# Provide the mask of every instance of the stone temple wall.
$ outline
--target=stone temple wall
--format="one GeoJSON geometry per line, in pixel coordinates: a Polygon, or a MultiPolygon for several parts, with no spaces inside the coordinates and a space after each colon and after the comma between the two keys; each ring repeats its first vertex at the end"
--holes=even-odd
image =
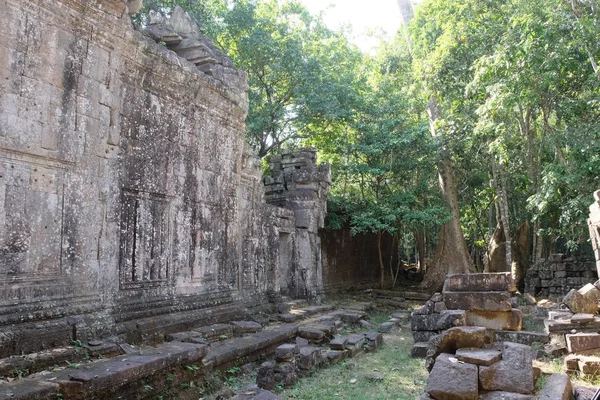
{"type": "MultiPolygon", "coordinates": [[[[266,205],[258,160],[247,151],[244,139],[247,98],[246,73],[239,71],[221,54],[211,68],[201,68],[132,28],[123,0],[5,0],[0,3],[0,357],[81,340],[118,334],[134,341],[152,333],[182,330],[202,323],[219,322],[239,315],[245,308],[263,305],[268,294],[295,286],[281,277],[280,269],[313,257],[311,267],[294,269],[309,276],[304,286],[318,287],[320,258],[314,216],[298,230],[302,207],[317,204],[316,198],[298,196],[296,210],[266,205]]],[[[305,294],[311,290],[304,288],[292,294],[305,294]]]]}
{"type": "Polygon", "coordinates": [[[525,279],[525,292],[538,296],[554,296],[561,297],[565,295],[572,289],[578,289],[589,283],[594,283],[598,278],[594,262],[578,260],[574,258],[569,258],[562,254],[552,254],[547,260],[543,260],[533,266],[527,271],[525,279]]]}

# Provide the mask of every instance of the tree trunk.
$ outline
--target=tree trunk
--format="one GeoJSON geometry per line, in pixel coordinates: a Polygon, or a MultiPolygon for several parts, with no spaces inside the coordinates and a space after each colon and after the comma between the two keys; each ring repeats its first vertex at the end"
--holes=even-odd
{"type": "Polygon", "coordinates": [[[425,239],[425,235],[423,231],[417,231],[416,234],[417,243],[418,259],[419,270],[420,270],[422,274],[426,273],[427,266],[426,263],[426,252],[425,239]]]}
{"type": "MultiPolygon", "coordinates": [[[[450,151],[444,144],[439,152],[438,173],[441,192],[451,214],[451,220],[442,226],[436,250],[436,257],[430,265],[422,284],[423,289],[433,292],[442,288],[447,273],[467,273],[474,269],[466,244],[460,221],[460,214],[457,189],[450,151]]],[[[433,137],[439,138],[441,134],[436,129],[436,122],[441,114],[436,98],[432,97],[428,103],[428,112],[431,132],[433,137]]]]}
{"type": "Polygon", "coordinates": [[[510,223],[508,199],[506,187],[506,180],[503,169],[493,160],[492,168],[495,186],[497,193],[498,208],[500,216],[501,226],[504,232],[505,246],[505,267],[501,271],[511,271],[513,278],[515,278],[516,272],[512,270],[512,239],[510,231],[510,223]]]}
{"type": "Polygon", "coordinates": [[[380,289],[384,289],[384,266],[381,243],[383,234],[383,233],[380,229],[377,233],[377,241],[378,253],[380,269],[380,289]]]}

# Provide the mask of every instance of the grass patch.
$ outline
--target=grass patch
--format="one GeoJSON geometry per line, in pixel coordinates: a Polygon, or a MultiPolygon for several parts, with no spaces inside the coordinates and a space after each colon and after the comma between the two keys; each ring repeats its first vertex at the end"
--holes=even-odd
{"type": "Polygon", "coordinates": [[[422,359],[411,359],[410,352],[413,341],[409,331],[397,331],[386,335],[383,347],[374,353],[369,353],[325,369],[316,370],[311,376],[303,378],[293,388],[279,393],[283,399],[325,400],[333,399],[372,400],[413,400],[420,397],[424,392],[425,383],[428,375],[422,359]],[[375,374],[381,375],[382,380],[376,380],[368,379],[375,374]]]}

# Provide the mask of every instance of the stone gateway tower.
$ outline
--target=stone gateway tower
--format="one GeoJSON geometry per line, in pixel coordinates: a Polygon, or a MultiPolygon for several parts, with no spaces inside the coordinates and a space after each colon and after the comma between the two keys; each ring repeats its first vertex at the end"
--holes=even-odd
{"type": "Polygon", "coordinates": [[[279,163],[274,156],[266,203],[262,173],[256,158],[247,150],[244,137],[248,103],[246,73],[236,69],[231,61],[178,10],[168,21],[160,19],[144,33],[133,30],[123,0],[65,1],[5,0],[0,7],[0,351],[2,357],[92,338],[119,335],[135,340],[152,333],[178,331],[201,323],[219,322],[236,317],[246,309],[266,306],[268,295],[280,293],[296,296],[317,296],[322,286],[320,243],[317,232],[322,225],[329,182],[328,168],[316,166],[314,149],[284,154],[279,163]]]}

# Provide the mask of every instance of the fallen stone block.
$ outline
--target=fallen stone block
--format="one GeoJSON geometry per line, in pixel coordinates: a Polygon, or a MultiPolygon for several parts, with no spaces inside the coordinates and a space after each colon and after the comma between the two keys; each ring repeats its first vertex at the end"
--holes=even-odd
{"type": "Polygon", "coordinates": [[[570,379],[567,375],[563,374],[553,374],[546,379],[546,383],[542,391],[538,396],[538,400],[573,400],[573,390],[572,385],[570,379]]]}
{"type": "Polygon", "coordinates": [[[531,348],[525,345],[507,342],[505,342],[502,351],[502,360],[489,366],[479,366],[479,381],[482,389],[489,391],[500,390],[525,394],[532,394],[534,389],[532,365],[532,355],[531,348]]]}
{"type": "Polygon", "coordinates": [[[471,364],[459,362],[452,354],[442,353],[437,358],[434,366],[427,380],[426,392],[436,399],[447,399],[478,400],[478,370],[477,366],[471,364]]]}
{"type": "Polygon", "coordinates": [[[552,320],[558,320],[563,319],[570,320],[574,314],[570,311],[568,310],[547,310],[547,319],[552,320]]]}
{"type": "Polygon", "coordinates": [[[594,356],[579,356],[577,362],[578,360],[578,370],[585,374],[590,375],[597,375],[600,371],[600,357],[594,356]]]}
{"type": "Polygon", "coordinates": [[[545,330],[546,328],[546,333],[553,334],[566,334],[576,332],[583,332],[592,333],[600,331],[600,317],[595,317],[593,321],[586,323],[575,324],[570,321],[572,320],[544,320],[545,330]]]}
{"type": "Polygon", "coordinates": [[[522,311],[518,309],[514,308],[509,311],[497,311],[475,310],[470,310],[466,312],[466,319],[467,325],[474,326],[480,326],[495,330],[503,330],[520,331],[522,327],[522,311]]]}
{"type": "Polygon", "coordinates": [[[486,328],[480,327],[454,327],[443,332],[439,335],[433,338],[428,342],[428,346],[426,362],[426,367],[430,372],[438,355],[442,353],[453,353],[460,348],[483,348],[486,343],[486,328]]]}
{"type": "Polygon", "coordinates": [[[474,292],[456,292],[444,291],[444,300],[446,305],[449,310],[474,310],[497,311],[509,311],[512,309],[512,305],[510,301],[510,296],[508,292],[492,292],[488,291],[474,292]]]}
{"type": "Polygon", "coordinates": [[[582,355],[570,354],[565,357],[563,361],[564,368],[568,371],[578,371],[579,369],[579,359],[582,355]]]}
{"type": "Polygon", "coordinates": [[[445,281],[444,287],[444,291],[470,292],[473,291],[515,291],[516,289],[514,282],[509,272],[503,272],[499,273],[486,273],[464,274],[458,274],[448,275],[445,281]]]}
{"type": "Polygon", "coordinates": [[[579,314],[575,314],[570,318],[572,323],[578,324],[582,324],[587,323],[594,321],[595,316],[593,314],[589,314],[577,313],[579,314]]]}
{"type": "Polygon", "coordinates": [[[463,326],[467,325],[467,320],[465,310],[445,310],[438,314],[413,315],[411,318],[411,329],[415,331],[436,331],[445,330],[455,326],[463,326]]]}
{"type": "Polygon", "coordinates": [[[589,283],[578,290],[573,289],[564,297],[563,302],[573,313],[581,313],[594,314],[599,310],[598,303],[600,299],[600,290],[592,284],[589,283]]]}
{"type": "Polygon", "coordinates": [[[531,346],[534,343],[540,343],[545,344],[549,342],[550,338],[548,334],[538,332],[522,331],[494,331],[494,342],[511,342],[523,344],[531,346]]]}
{"type": "Polygon", "coordinates": [[[457,349],[455,356],[458,360],[472,364],[477,365],[489,366],[501,360],[502,354],[500,351],[491,349],[457,349]]]}
{"type": "Polygon", "coordinates": [[[575,386],[573,392],[574,390],[574,400],[592,400],[593,397],[598,389],[598,388],[585,387],[581,386],[575,386]]]}
{"type": "Polygon", "coordinates": [[[579,333],[575,334],[569,334],[565,335],[565,339],[567,348],[570,353],[575,353],[600,348],[600,334],[596,333],[579,333]]]}

